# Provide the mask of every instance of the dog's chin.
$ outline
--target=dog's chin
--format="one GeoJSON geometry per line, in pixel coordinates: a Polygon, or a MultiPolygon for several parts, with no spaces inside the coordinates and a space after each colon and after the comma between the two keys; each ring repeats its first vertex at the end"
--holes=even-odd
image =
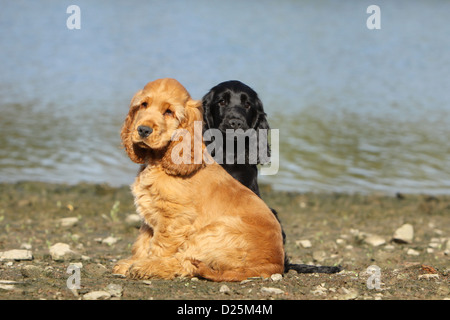
{"type": "Polygon", "coordinates": [[[139,140],[134,142],[133,142],[136,146],[142,149],[154,150],[156,151],[165,149],[167,147],[168,143],[163,141],[153,142],[151,142],[147,140],[139,140]]]}
{"type": "Polygon", "coordinates": [[[142,140],[138,140],[140,141],[133,141],[133,144],[137,147],[143,149],[152,149],[149,144],[148,144],[142,140]]]}
{"type": "Polygon", "coordinates": [[[238,129],[235,129],[228,125],[222,124],[217,128],[225,135],[226,134],[226,130],[233,130],[233,132],[240,129],[245,132],[251,128],[247,126],[245,126],[238,129]]]}

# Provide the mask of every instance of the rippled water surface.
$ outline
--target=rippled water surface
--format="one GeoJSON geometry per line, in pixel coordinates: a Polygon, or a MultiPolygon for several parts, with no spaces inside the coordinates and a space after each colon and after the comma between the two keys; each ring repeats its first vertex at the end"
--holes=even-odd
{"type": "Polygon", "coordinates": [[[199,99],[214,85],[225,80],[238,79],[255,88],[263,101],[272,128],[280,129],[280,166],[277,175],[262,176],[261,180],[279,189],[309,191],[450,193],[450,25],[448,21],[450,1],[376,1],[381,9],[381,30],[369,30],[366,26],[368,1],[135,1],[131,2],[75,1],[81,10],[81,30],[69,30],[66,26],[68,2],[61,1],[9,1],[2,5],[0,19],[0,181],[35,180],[75,183],[82,181],[101,182],[117,185],[132,183],[138,166],[129,161],[120,145],[119,132],[133,94],[149,81],[163,77],[175,77],[188,89],[193,97],[199,99]]]}

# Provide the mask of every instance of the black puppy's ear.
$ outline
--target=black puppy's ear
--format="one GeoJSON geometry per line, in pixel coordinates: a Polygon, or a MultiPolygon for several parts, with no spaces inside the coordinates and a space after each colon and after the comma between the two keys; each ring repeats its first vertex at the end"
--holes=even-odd
{"type": "Polygon", "coordinates": [[[211,107],[213,96],[214,94],[212,90],[209,92],[202,98],[203,112],[204,125],[203,130],[204,131],[211,128],[215,128],[212,114],[211,107]]]}
{"type": "Polygon", "coordinates": [[[266,113],[264,112],[263,105],[260,99],[256,97],[256,114],[252,124],[252,128],[256,130],[258,139],[258,151],[257,164],[266,164],[270,162],[271,150],[268,137],[270,127],[266,117],[266,113]],[[260,150],[260,146],[266,145],[266,150],[260,150]]]}

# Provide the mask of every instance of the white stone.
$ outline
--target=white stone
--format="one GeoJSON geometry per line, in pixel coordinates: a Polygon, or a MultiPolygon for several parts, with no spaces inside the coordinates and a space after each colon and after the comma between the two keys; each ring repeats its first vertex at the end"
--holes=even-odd
{"type": "Polygon", "coordinates": [[[418,277],[419,281],[421,279],[431,280],[429,279],[439,279],[439,275],[437,274],[422,274],[424,275],[419,275],[418,277]]]}
{"type": "Polygon", "coordinates": [[[325,251],[314,251],[312,256],[314,261],[321,262],[325,261],[326,255],[325,251]]]}
{"type": "Polygon", "coordinates": [[[105,289],[111,296],[116,297],[120,297],[122,296],[123,288],[121,285],[117,284],[109,284],[105,289]]]}
{"type": "Polygon", "coordinates": [[[309,241],[311,240],[299,240],[295,242],[297,246],[302,246],[304,248],[311,248],[312,246],[311,242],[309,241]]]}
{"type": "Polygon", "coordinates": [[[5,290],[11,290],[15,289],[15,286],[14,285],[6,284],[0,284],[0,289],[5,290]]]}
{"type": "Polygon", "coordinates": [[[315,290],[311,290],[311,293],[315,295],[326,295],[328,290],[329,289],[325,288],[323,284],[317,286],[313,289],[315,290]]]}
{"type": "Polygon", "coordinates": [[[85,300],[103,300],[111,298],[111,294],[109,292],[103,291],[93,291],[84,295],[83,298],[85,300]]]}
{"type": "Polygon", "coordinates": [[[118,240],[119,239],[111,236],[110,236],[106,238],[101,241],[103,243],[101,244],[106,244],[110,246],[115,244],[115,242],[116,244],[118,240]]]}
{"type": "Polygon", "coordinates": [[[285,292],[282,290],[277,288],[269,287],[262,287],[261,290],[262,293],[271,294],[282,294],[285,292]]]}
{"type": "Polygon", "coordinates": [[[270,278],[271,278],[272,281],[281,281],[283,277],[281,274],[275,273],[277,274],[272,274],[270,278]]]}
{"type": "Polygon", "coordinates": [[[137,214],[131,214],[126,217],[125,222],[128,226],[133,227],[139,228],[141,225],[141,219],[139,215],[137,214]]]}
{"type": "Polygon", "coordinates": [[[77,253],[71,250],[69,245],[64,243],[56,243],[56,244],[50,247],[49,251],[51,256],[54,261],[62,261],[76,259],[80,257],[81,256],[77,253]]]}
{"type": "Polygon", "coordinates": [[[363,240],[368,244],[374,246],[378,246],[382,245],[386,243],[385,239],[379,236],[375,235],[369,235],[363,240]]]}
{"type": "Polygon", "coordinates": [[[223,293],[228,294],[231,292],[230,288],[226,285],[225,284],[221,286],[219,290],[219,292],[223,293]]]}
{"type": "Polygon", "coordinates": [[[22,282],[19,282],[11,280],[0,280],[0,284],[6,284],[10,285],[19,284],[22,282]]]}
{"type": "Polygon", "coordinates": [[[32,260],[33,258],[32,253],[30,250],[20,249],[15,249],[7,251],[1,252],[0,253],[0,261],[7,260],[15,260],[19,261],[26,260],[32,260]]]}
{"type": "Polygon", "coordinates": [[[404,224],[394,232],[393,239],[395,242],[402,243],[412,243],[414,235],[414,230],[412,225],[410,224],[404,224]]]}
{"type": "Polygon", "coordinates": [[[62,227],[69,228],[74,226],[78,223],[79,219],[76,217],[69,217],[65,218],[62,218],[58,220],[59,225],[62,227]]]}
{"type": "Polygon", "coordinates": [[[15,286],[16,284],[20,284],[23,282],[19,282],[11,280],[0,280],[0,289],[5,290],[12,290],[16,288],[15,286]]]}
{"type": "Polygon", "coordinates": [[[420,251],[419,253],[418,251],[411,248],[407,250],[407,254],[410,255],[414,256],[418,256],[420,255],[420,251]]]}

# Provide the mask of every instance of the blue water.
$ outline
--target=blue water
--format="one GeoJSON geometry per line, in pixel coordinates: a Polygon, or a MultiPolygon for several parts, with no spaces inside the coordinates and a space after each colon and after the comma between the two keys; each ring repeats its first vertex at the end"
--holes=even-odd
{"type": "Polygon", "coordinates": [[[280,131],[280,168],[276,175],[262,176],[260,180],[278,189],[301,191],[450,193],[450,25],[448,21],[450,2],[442,1],[241,1],[136,1],[123,2],[101,1],[12,1],[1,3],[0,19],[0,181],[35,180],[74,183],[85,181],[118,185],[131,183],[138,167],[131,162],[120,147],[119,133],[132,95],[149,81],[163,77],[176,78],[188,89],[193,97],[199,99],[214,85],[225,80],[238,79],[254,88],[262,99],[272,127],[280,131]],[[370,30],[366,27],[367,7],[375,3],[381,7],[381,30],[370,30]],[[73,3],[81,8],[81,30],[68,30],[66,8],[73,3]]]}

